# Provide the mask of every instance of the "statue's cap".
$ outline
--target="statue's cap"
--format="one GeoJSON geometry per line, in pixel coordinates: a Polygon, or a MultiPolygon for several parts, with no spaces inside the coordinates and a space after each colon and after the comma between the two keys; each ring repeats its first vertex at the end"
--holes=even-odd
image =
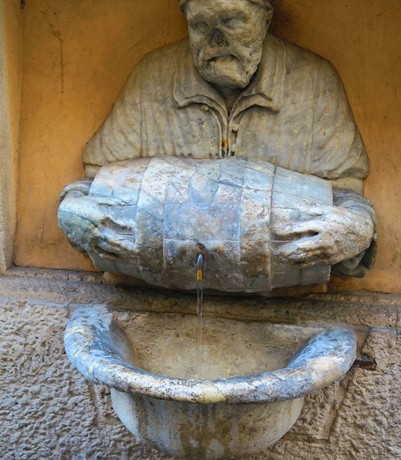
{"type": "MultiPolygon", "coordinates": [[[[248,1],[259,6],[268,8],[270,9],[273,2],[277,1],[275,0],[246,0],[248,1]]],[[[190,0],[178,0],[178,1],[180,5],[181,9],[184,9],[186,5],[190,0]]],[[[197,0],[193,0],[191,1],[195,1],[197,0]]],[[[212,1],[214,0],[209,0],[212,1]]]]}

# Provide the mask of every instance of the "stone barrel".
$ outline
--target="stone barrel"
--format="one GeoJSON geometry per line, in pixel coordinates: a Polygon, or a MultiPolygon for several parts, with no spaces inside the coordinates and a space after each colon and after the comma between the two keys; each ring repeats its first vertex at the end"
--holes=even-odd
{"type": "Polygon", "coordinates": [[[88,197],[83,198],[81,210],[76,201],[64,200],[59,208],[59,224],[72,242],[87,252],[98,270],[127,275],[144,281],[149,284],[174,289],[196,289],[195,265],[200,249],[204,255],[204,288],[228,292],[266,292],[276,288],[323,283],[329,280],[331,266],[318,266],[308,269],[301,269],[287,262],[280,261],[276,255],[280,245],[287,243],[275,237],[274,227],[277,216],[291,220],[308,218],[306,208],[317,205],[332,205],[332,186],[322,179],[285,170],[263,161],[235,157],[219,160],[194,160],[175,157],[152,157],[119,162],[102,167],[92,183],[88,197]],[[81,243],[85,236],[100,229],[114,241],[123,241],[131,249],[111,254],[89,242],[81,243]],[[85,200],[90,200],[90,206],[97,206],[99,212],[85,212],[85,200]],[[74,235],[80,225],[79,236],[78,240],[74,235]]]}

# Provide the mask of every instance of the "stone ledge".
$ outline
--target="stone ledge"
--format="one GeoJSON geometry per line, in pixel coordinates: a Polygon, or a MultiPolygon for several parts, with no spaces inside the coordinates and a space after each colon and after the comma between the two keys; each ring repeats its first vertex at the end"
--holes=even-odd
{"type": "MultiPolygon", "coordinates": [[[[1,345],[0,366],[4,375],[2,380],[4,391],[0,394],[0,413],[4,420],[4,434],[0,438],[1,458],[39,460],[44,458],[118,460],[125,457],[133,460],[160,460],[168,458],[141,444],[120,424],[111,408],[109,389],[99,385],[90,385],[68,362],[63,347],[63,333],[70,303],[40,301],[39,296],[46,297],[46,293],[40,289],[53,286],[47,297],[85,295],[85,289],[91,290],[87,295],[97,294],[98,289],[104,301],[114,293],[118,299],[119,289],[103,286],[100,278],[93,281],[77,281],[78,273],[57,272],[53,283],[42,272],[36,279],[33,270],[30,275],[0,277],[0,320],[3,336],[1,345]],[[20,295],[19,299],[12,301],[25,289],[37,296],[34,302],[20,295]]],[[[274,446],[251,460],[337,460],[360,459],[381,460],[395,460],[401,457],[399,407],[401,403],[399,390],[401,371],[399,358],[401,331],[393,328],[366,328],[361,352],[374,357],[378,366],[374,370],[353,367],[345,379],[307,397],[301,417],[291,431],[274,446]]],[[[142,301],[149,310],[157,302],[167,311],[183,309],[185,299],[193,300],[193,296],[141,290],[127,295],[126,300],[142,301]]],[[[237,309],[251,304],[256,311],[255,316],[270,321],[275,313],[270,299],[232,299],[237,309]]],[[[277,310],[287,310],[289,315],[301,306],[302,317],[307,310],[311,318],[315,307],[316,322],[328,319],[325,314],[317,315],[316,306],[303,305],[297,299],[292,310],[285,307],[292,302],[279,299],[277,310]]],[[[226,314],[229,306],[226,298],[210,299],[217,311],[217,304],[223,302],[222,312],[226,314]]],[[[395,299],[387,299],[381,315],[395,299]]],[[[363,294],[353,294],[358,300],[363,294]]]]}
{"type": "MultiPolygon", "coordinates": [[[[235,319],[240,317],[245,320],[254,321],[264,321],[293,324],[311,324],[316,325],[345,324],[357,327],[375,327],[398,328],[401,311],[401,295],[361,292],[329,292],[325,294],[312,294],[291,298],[267,298],[239,295],[223,296],[209,295],[205,296],[204,314],[235,319]]],[[[29,299],[31,303],[48,303],[71,307],[83,305],[96,305],[103,304],[117,308],[143,311],[196,314],[196,297],[192,294],[147,288],[124,288],[107,285],[99,273],[38,269],[27,269],[14,267],[0,277],[0,299],[21,300],[29,299]]]]}

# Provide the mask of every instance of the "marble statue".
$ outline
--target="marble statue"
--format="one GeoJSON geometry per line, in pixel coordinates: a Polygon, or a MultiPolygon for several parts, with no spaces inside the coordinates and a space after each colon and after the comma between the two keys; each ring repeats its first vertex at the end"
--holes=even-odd
{"type": "Polygon", "coordinates": [[[59,211],[59,224],[73,245],[89,254],[99,269],[141,278],[151,284],[173,287],[193,288],[193,283],[183,281],[182,271],[191,258],[197,242],[209,241],[210,266],[213,270],[210,286],[225,291],[267,291],[275,287],[327,281],[330,270],[344,275],[363,276],[373,262],[375,251],[375,215],[372,205],[363,195],[363,180],[369,173],[368,159],[339,77],[328,62],[312,53],[275,37],[268,32],[273,10],[270,0],[179,0],[188,23],[189,38],[150,53],[134,69],[108,117],[87,145],[84,154],[85,178],[65,187],[59,211]],[[242,230],[252,219],[259,224],[242,247],[242,230]],[[174,221],[183,234],[173,231],[174,221]],[[235,229],[230,237],[225,233],[227,228],[235,229]],[[181,198],[172,198],[179,188],[181,198]],[[231,280],[238,275],[242,279],[236,283],[231,280]],[[281,277],[281,282],[272,283],[272,279],[281,277]],[[255,213],[260,198],[264,202],[255,213]],[[242,198],[234,197],[239,189],[242,198]]]}

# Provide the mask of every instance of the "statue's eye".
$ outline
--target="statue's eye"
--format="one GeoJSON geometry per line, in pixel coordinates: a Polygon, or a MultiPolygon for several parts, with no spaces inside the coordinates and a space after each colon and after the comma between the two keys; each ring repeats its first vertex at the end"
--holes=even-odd
{"type": "Polygon", "coordinates": [[[203,21],[195,21],[189,23],[189,27],[194,30],[198,32],[204,33],[207,32],[208,28],[209,28],[207,23],[203,21]]]}
{"type": "Polygon", "coordinates": [[[224,25],[229,26],[235,24],[236,20],[235,18],[231,17],[227,17],[222,20],[222,22],[224,25]]]}
{"type": "Polygon", "coordinates": [[[239,26],[243,24],[244,21],[243,18],[236,16],[232,16],[224,18],[222,21],[221,21],[224,26],[230,28],[234,28],[239,26]]]}

